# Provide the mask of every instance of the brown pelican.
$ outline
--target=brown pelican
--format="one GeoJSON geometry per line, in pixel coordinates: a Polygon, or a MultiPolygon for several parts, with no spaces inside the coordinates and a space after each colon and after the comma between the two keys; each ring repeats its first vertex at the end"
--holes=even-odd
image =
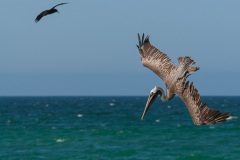
{"type": "Polygon", "coordinates": [[[143,119],[149,108],[159,94],[162,101],[165,102],[172,99],[177,94],[184,102],[187,107],[192,119],[194,124],[196,125],[215,124],[220,122],[224,122],[229,116],[229,112],[221,113],[220,111],[208,108],[207,104],[203,104],[200,96],[197,89],[194,87],[193,83],[189,83],[189,81],[186,81],[187,77],[197,71],[199,67],[192,66],[196,63],[188,56],[184,57],[179,57],[178,60],[179,65],[177,66],[173,64],[168,56],[150,44],[149,37],[144,38],[144,33],[141,38],[139,34],[138,35],[139,45],[137,45],[140,55],[143,66],[147,67],[155,73],[165,82],[166,88],[166,95],[163,89],[157,86],[152,89],[148,98],[144,111],[142,115],[142,119],[143,119]]]}
{"type": "Polygon", "coordinates": [[[62,3],[55,5],[55,6],[48,10],[43,11],[36,17],[35,21],[36,23],[44,16],[55,13],[56,12],[58,12],[59,13],[57,9],[55,9],[56,7],[60,5],[66,4],[68,3],[62,3]]]}

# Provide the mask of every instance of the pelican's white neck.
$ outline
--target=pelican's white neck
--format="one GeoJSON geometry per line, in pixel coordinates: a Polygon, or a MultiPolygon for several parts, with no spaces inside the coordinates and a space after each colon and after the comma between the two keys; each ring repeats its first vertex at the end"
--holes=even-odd
{"type": "Polygon", "coordinates": [[[158,88],[156,85],[150,92],[150,93],[154,93],[155,94],[157,92],[158,88]]]}

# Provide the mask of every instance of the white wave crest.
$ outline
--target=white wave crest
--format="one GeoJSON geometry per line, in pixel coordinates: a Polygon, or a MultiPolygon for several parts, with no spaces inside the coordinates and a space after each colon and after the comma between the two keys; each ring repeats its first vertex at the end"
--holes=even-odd
{"type": "Polygon", "coordinates": [[[236,116],[229,116],[227,119],[227,120],[238,119],[238,117],[236,116]]]}
{"type": "Polygon", "coordinates": [[[78,114],[77,117],[80,118],[84,116],[82,114],[78,114]]]}
{"type": "Polygon", "coordinates": [[[65,142],[65,139],[56,139],[56,142],[59,143],[65,142]]]}
{"type": "Polygon", "coordinates": [[[110,106],[115,106],[115,103],[109,103],[110,106]]]}

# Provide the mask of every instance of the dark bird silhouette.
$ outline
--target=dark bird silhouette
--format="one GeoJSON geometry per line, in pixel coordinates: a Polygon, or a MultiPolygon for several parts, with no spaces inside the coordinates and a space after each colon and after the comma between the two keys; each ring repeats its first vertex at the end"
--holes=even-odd
{"type": "Polygon", "coordinates": [[[143,66],[147,67],[155,73],[165,82],[166,88],[166,95],[163,89],[157,86],[152,89],[149,96],[143,113],[142,118],[143,119],[148,110],[159,94],[161,99],[161,100],[165,102],[171,100],[177,94],[184,102],[187,107],[192,119],[194,124],[197,125],[214,124],[226,121],[229,116],[229,112],[221,113],[220,111],[208,108],[207,104],[203,104],[200,96],[197,89],[195,88],[193,84],[186,80],[188,76],[196,72],[200,68],[198,67],[192,66],[196,63],[188,56],[184,57],[179,57],[178,60],[179,65],[177,66],[171,62],[170,58],[164,53],[159,50],[150,44],[149,37],[144,38],[144,33],[141,38],[139,34],[138,35],[139,45],[137,45],[140,55],[143,66]]]}
{"type": "Polygon", "coordinates": [[[52,14],[56,12],[58,12],[59,13],[57,9],[55,9],[57,6],[67,4],[69,3],[62,3],[55,5],[55,6],[48,10],[43,11],[36,17],[35,21],[36,23],[43,17],[47,15],[52,14]]]}

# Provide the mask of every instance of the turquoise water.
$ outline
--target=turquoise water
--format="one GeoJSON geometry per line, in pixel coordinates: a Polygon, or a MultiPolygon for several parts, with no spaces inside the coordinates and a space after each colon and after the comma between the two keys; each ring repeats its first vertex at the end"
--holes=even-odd
{"type": "Polygon", "coordinates": [[[119,160],[146,160],[144,159],[189,160],[209,159],[216,160],[235,160],[240,159],[240,97],[203,97],[203,101],[208,103],[209,107],[218,109],[224,112],[228,111],[231,112],[231,118],[226,122],[218,125],[194,126],[185,106],[181,100],[177,97],[168,103],[163,103],[157,100],[150,109],[147,114],[144,121],[140,119],[147,97],[137,97],[133,96],[131,97],[0,97],[0,123],[1,127],[0,132],[0,159],[7,160],[43,159],[54,160],[79,160],[83,159],[88,160],[104,159],[119,160]]]}

